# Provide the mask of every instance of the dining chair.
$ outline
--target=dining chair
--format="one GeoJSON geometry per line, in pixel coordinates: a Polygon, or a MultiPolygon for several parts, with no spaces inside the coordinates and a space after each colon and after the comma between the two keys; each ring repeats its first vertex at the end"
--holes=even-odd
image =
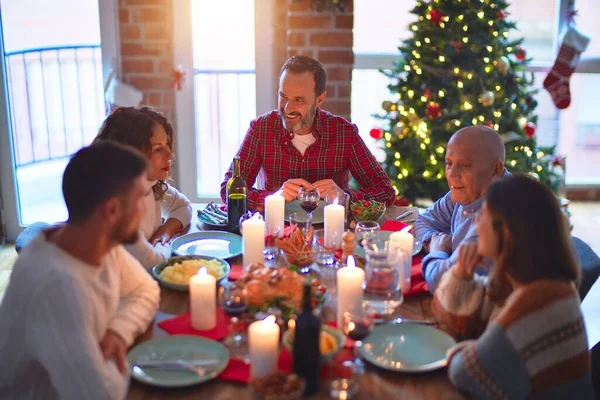
{"type": "Polygon", "coordinates": [[[585,297],[600,275],[600,257],[582,240],[572,235],[572,242],[577,255],[582,269],[582,275],[579,289],[580,299],[583,301],[585,297]]]}

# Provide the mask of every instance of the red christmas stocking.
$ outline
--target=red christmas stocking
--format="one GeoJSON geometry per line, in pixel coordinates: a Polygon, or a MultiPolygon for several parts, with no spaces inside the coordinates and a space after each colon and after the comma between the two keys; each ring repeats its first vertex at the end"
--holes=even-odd
{"type": "Polygon", "coordinates": [[[543,85],[550,93],[557,108],[564,109],[569,106],[571,99],[569,84],[569,79],[578,64],[580,55],[587,48],[590,39],[572,26],[569,26],[564,38],[554,65],[543,83],[543,85]]]}

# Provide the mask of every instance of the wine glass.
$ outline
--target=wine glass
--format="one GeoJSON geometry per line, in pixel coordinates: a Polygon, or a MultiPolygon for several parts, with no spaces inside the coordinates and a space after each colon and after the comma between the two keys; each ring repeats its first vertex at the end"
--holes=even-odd
{"type": "Polygon", "coordinates": [[[312,188],[300,187],[298,194],[298,200],[301,207],[305,210],[312,220],[314,210],[318,207],[320,199],[320,194],[318,188],[312,188]]]}
{"type": "Polygon", "coordinates": [[[358,373],[364,373],[364,364],[360,358],[359,354],[359,350],[362,345],[362,341],[370,334],[373,328],[373,319],[361,310],[358,310],[354,312],[345,312],[343,316],[343,331],[346,335],[346,336],[355,341],[354,352],[354,361],[346,362],[358,373]]]}
{"type": "Polygon", "coordinates": [[[377,222],[373,221],[358,221],[355,228],[356,239],[358,243],[361,247],[364,247],[363,243],[365,239],[369,239],[375,237],[377,232],[380,231],[380,226],[377,222]]]}
{"type": "Polygon", "coordinates": [[[228,335],[223,341],[224,345],[228,348],[231,354],[237,358],[244,360],[249,360],[248,340],[246,330],[246,323],[241,316],[248,308],[248,298],[246,290],[228,285],[219,287],[218,296],[218,302],[222,309],[231,317],[229,325],[228,335]]]}

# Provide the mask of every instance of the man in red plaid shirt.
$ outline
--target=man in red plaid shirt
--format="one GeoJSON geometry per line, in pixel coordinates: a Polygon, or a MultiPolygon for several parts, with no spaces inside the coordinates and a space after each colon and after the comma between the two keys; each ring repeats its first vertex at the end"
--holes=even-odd
{"type": "MultiPolygon", "coordinates": [[[[371,199],[391,205],[396,195],[389,178],[364,143],[355,125],[342,118],[320,109],[326,97],[326,74],[319,61],[303,56],[293,56],[283,66],[280,74],[279,89],[279,109],[261,116],[252,121],[237,155],[241,158],[241,174],[250,189],[248,193],[248,207],[254,210],[263,208],[265,196],[280,190],[287,203],[297,198],[299,187],[317,188],[322,198],[328,195],[334,197],[342,191],[350,194],[350,200],[371,199]],[[252,188],[262,167],[265,189],[252,188]],[[360,189],[350,190],[348,186],[350,174],[358,181],[360,189]]],[[[221,185],[221,198],[226,202],[226,184],[232,175],[231,165],[221,185]]]]}

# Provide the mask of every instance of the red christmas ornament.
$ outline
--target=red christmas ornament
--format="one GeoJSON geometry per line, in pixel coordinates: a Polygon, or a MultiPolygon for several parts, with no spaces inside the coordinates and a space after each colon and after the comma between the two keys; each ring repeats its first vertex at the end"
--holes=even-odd
{"type": "Polygon", "coordinates": [[[518,46],[514,53],[517,60],[521,61],[525,60],[526,56],[526,52],[524,48],[520,46],[518,46]]]}
{"type": "Polygon", "coordinates": [[[430,99],[431,95],[431,90],[429,89],[425,89],[424,94],[423,92],[424,97],[427,97],[425,98],[430,99]]]}
{"type": "Polygon", "coordinates": [[[560,166],[562,167],[564,164],[564,160],[562,156],[556,155],[553,160],[551,164],[553,167],[560,166]]]}
{"type": "Polygon", "coordinates": [[[501,21],[505,19],[507,14],[506,13],[506,12],[502,10],[498,10],[500,11],[497,11],[496,16],[497,20],[499,20],[501,21]]]}
{"type": "Polygon", "coordinates": [[[535,135],[536,127],[536,125],[532,122],[527,122],[523,128],[526,134],[526,137],[530,139],[535,135]]]}
{"type": "Polygon", "coordinates": [[[460,41],[451,41],[450,44],[458,51],[462,49],[463,45],[464,44],[460,41]]]}
{"type": "Polygon", "coordinates": [[[383,136],[383,131],[379,128],[374,128],[370,130],[370,136],[374,139],[381,139],[383,136]]]}
{"type": "Polygon", "coordinates": [[[408,199],[403,196],[399,195],[397,195],[395,199],[394,204],[395,206],[399,206],[404,207],[409,206],[410,203],[409,203],[408,199]]]}
{"type": "Polygon", "coordinates": [[[435,24],[439,25],[442,21],[445,16],[442,12],[435,10],[431,10],[429,14],[430,18],[431,21],[435,24]]]}
{"type": "Polygon", "coordinates": [[[442,112],[441,108],[439,104],[434,102],[430,102],[427,106],[426,108],[426,112],[428,116],[430,119],[434,119],[438,118],[442,116],[442,112]]]}

